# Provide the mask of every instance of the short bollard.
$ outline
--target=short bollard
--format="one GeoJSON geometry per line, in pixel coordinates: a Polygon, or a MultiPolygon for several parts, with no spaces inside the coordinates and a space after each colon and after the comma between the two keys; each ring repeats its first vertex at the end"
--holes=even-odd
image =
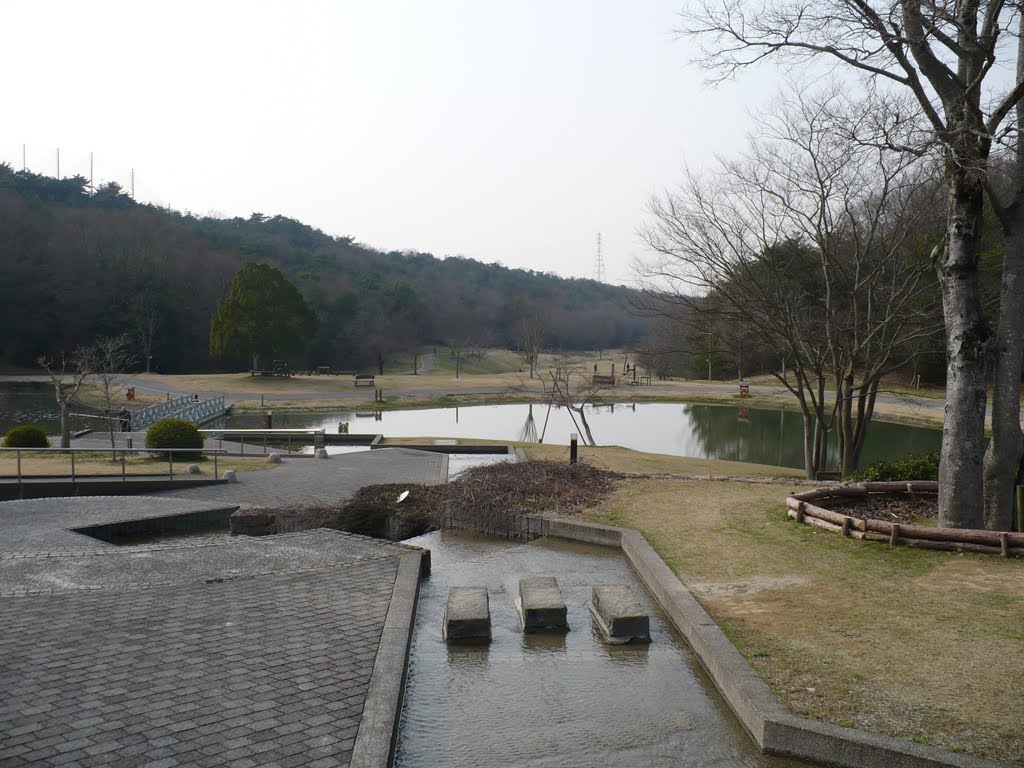
{"type": "Polygon", "coordinates": [[[487,587],[450,587],[444,618],[443,637],[446,643],[488,643],[491,639],[491,625],[487,587]]]}
{"type": "Polygon", "coordinates": [[[519,596],[516,605],[524,632],[552,631],[564,632],[569,630],[567,619],[567,608],[561,596],[557,581],[554,577],[530,577],[519,580],[519,596]]]}
{"type": "Polygon", "coordinates": [[[573,432],[570,436],[570,463],[575,465],[578,461],[578,434],[573,432]]]}

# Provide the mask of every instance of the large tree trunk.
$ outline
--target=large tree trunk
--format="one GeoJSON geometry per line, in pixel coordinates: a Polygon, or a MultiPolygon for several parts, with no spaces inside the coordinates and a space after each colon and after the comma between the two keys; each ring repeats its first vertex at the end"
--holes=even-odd
{"type": "MultiPolygon", "coordinates": [[[[992,408],[992,435],[984,459],[984,476],[985,488],[984,507],[985,525],[988,529],[1005,531],[1013,527],[1015,477],[1022,453],[1022,432],[1020,426],[1020,387],[1024,346],[1024,226],[1024,222],[1014,221],[1015,229],[1005,240],[1001,286],[999,319],[997,333],[992,408]]],[[[1024,206],[1019,206],[1015,218],[1024,218],[1024,206]]]]}
{"type": "Polygon", "coordinates": [[[70,410],[68,399],[59,394],[58,401],[60,409],[61,431],[61,448],[67,449],[71,447],[70,410]]]}
{"type": "Polygon", "coordinates": [[[982,462],[985,449],[984,422],[986,404],[985,353],[990,333],[982,313],[979,288],[978,265],[982,219],[983,188],[980,169],[962,167],[955,159],[947,158],[950,192],[945,254],[939,269],[947,337],[947,365],[946,402],[939,470],[938,522],[940,526],[958,528],[981,528],[983,523],[983,501],[982,462]]]}

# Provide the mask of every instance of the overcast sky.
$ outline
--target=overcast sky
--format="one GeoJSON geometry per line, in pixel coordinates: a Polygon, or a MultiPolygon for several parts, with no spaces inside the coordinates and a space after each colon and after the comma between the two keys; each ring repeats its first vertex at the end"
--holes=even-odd
{"type": "Polygon", "coordinates": [[[581,277],[592,277],[599,231],[609,282],[628,282],[632,257],[644,253],[636,234],[649,195],[677,184],[685,162],[697,167],[743,140],[747,113],[772,97],[778,87],[768,67],[713,89],[703,86],[701,73],[687,64],[694,44],[673,34],[682,0],[521,0],[513,4],[467,0],[334,0],[330,2],[56,2],[11,0],[0,7],[4,38],[0,53],[5,79],[0,158],[20,170],[24,143],[29,170],[55,176],[58,146],[62,175],[89,174],[89,151],[94,153],[96,183],[115,180],[127,188],[134,167],[137,199],[197,213],[221,215],[282,214],[380,249],[417,250],[581,277]]]}

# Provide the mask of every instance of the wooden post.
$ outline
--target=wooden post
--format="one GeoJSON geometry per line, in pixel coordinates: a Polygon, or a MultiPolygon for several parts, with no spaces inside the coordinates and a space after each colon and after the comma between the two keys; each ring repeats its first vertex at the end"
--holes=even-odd
{"type": "Polygon", "coordinates": [[[576,465],[578,461],[578,434],[573,432],[570,436],[570,464],[576,465]]]}
{"type": "Polygon", "coordinates": [[[894,522],[891,527],[889,543],[891,547],[896,547],[898,544],[898,540],[900,528],[900,525],[894,522]]]}
{"type": "Polygon", "coordinates": [[[273,419],[272,410],[267,410],[266,413],[266,429],[273,429],[273,419]]]}
{"type": "Polygon", "coordinates": [[[843,519],[842,526],[842,535],[845,537],[849,537],[850,533],[851,519],[848,515],[843,519]]]}
{"type": "Polygon", "coordinates": [[[214,460],[215,480],[219,479],[218,470],[218,454],[214,453],[214,460]]]}
{"type": "Polygon", "coordinates": [[[1005,532],[1000,532],[999,537],[1000,544],[1001,556],[1005,558],[1009,557],[1009,535],[1005,532]]]}
{"type": "Polygon", "coordinates": [[[804,511],[805,503],[804,501],[800,501],[797,506],[796,515],[796,521],[801,524],[804,522],[804,511]]]}

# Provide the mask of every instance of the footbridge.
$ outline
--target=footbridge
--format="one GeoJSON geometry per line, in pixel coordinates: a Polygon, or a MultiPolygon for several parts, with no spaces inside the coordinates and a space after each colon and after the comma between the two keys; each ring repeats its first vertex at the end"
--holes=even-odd
{"type": "Polygon", "coordinates": [[[131,431],[140,431],[144,430],[162,418],[172,417],[188,421],[200,425],[227,414],[224,395],[197,401],[196,396],[189,395],[148,406],[131,414],[131,431]]]}

